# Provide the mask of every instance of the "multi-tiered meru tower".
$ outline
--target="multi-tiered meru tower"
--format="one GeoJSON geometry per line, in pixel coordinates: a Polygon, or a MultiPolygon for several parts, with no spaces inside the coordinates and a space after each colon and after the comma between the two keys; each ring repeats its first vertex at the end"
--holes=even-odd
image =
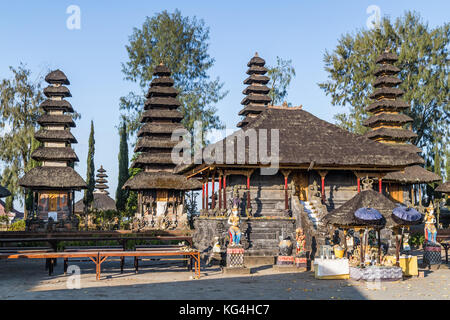
{"type": "Polygon", "coordinates": [[[246,117],[236,125],[237,127],[242,128],[255,118],[262,112],[267,109],[267,105],[272,101],[268,94],[270,90],[266,85],[269,81],[269,77],[265,75],[268,71],[265,67],[265,60],[258,56],[258,52],[254,54],[256,55],[249,61],[247,65],[250,68],[246,71],[249,77],[244,80],[244,84],[249,85],[242,91],[245,96],[241,103],[244,107],[239,113],[239,115],[246,117]]]}
{"type": "MultiPolygon", "coordinates": [[[[366,110],[373,114],[362,124],[373,129],[365,135],[370,139],[393,146],[405,152],[414,153],[421,153],[422,150],[410,142],[417,136],[410,128],[413,119],[407,115],[403,113],[409,109],[410,105],[401,98],[405,92],[398,87],[402,82],[396,75],[402,71],[394,65],[398,60],[397,54],[386,49],[375,61],[379,65],[375,72],[376,79],[373,85],[375,89],[370,98],[376,101],[369,105],[366,110]]],[[[387,191],[391,197],[398,202],[414,204],[415,197],[413,185],[418,185],[442,180],[439,176],[425,169],[419,165],[413,165],[407,167],[402,171],[391,172],[386,174],[383,179],[387,186],[387,191]]],[[[421,196],[419,193],[419,204],[421,196]]]]}
{"type": "Polygon", "coordinates": [[[171,140],[172,133],[185,127],[181,123],[183,116],[179,109],[181,104],[177,98],[178,92],[173,86],[175,81],[171,78],[171,72],[167,67],[161,64],[155,68],[154,73],[155,77],[152,81],[147,95],[141,120],[142,125],[137,135],[138,139],[134,150],[137,154],[136,160],[132,164],[132,168],[142,169],[137,175],[131,178],[125,183],[124,187],[138,192],[137,228],[147,228],[170,229],[185,227],[186,221],[186,214],[184,208],[184,194],[186,190],[201,189],[201,184],[195,180],[188,180],[183,176],[172,173],[176,165],[172,159],[172,150],[179,142],[171,140]]]}
{"type": "Polygon", "coordinates": [[[40,165],[27,172],[19,182],[21,186],[31,190],[33,195],[33,205],[27,221],[27,229],[37,231],[49,231],[75,229],[79,224],[73,213],[74,205],[74,192],[87,187],[86,183],[73,168],[73,163],[79,159],[70,144],[78,142],[69,130],[75,126],[71,113],[75,112],[70,103],[63,99],[72,95],[66,85],[70,84],[65,74],[58,69],[46,75],[45,80],[50,85],[44,89],[44,93],[47,98],[40,106],[45,113],[36,120],[42,128],[35,133],[35,139],[39,141],[40,145],[31,155],[33,160],[37,161],[40,165]]]}

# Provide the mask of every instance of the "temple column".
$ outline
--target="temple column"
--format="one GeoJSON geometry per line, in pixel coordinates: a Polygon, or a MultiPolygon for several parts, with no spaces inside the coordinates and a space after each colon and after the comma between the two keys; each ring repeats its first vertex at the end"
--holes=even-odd
{"type": "Polygon", "coordinates": [[[227,175],[225,173],[223,176],[223,207],[226,211],[227,208],[226,195],[226,179],[227,175]]]}
{"type": "Polygon", "coordinates": [[[285,200],[285,210],[287,210],[289,209],[289,205],[288,188],[288,178],[291,172],[290,170],[283,170],[281,171],[284,176],[284,182],[285,200]]]}
{"type": "Polygon", "coordinates": [[[219,200],[218,198],[219,202],[219,208],[221,211],[222,207],[222,175],[223,174],[219,173],[219,188],[218,192],[219,200]]]}
{"type": "Polygon", "coordinates": [[[325,176],[327,175],[328,171],[318,171],[318,172],[321,177],[321,194],[323,203],[325,203],[325,176]]]}
{"type": "Polygon", "coordinates": [[[212,197],[211,208],[214,209],[215,209],[215,173],[214,171],[212,178],[212,197]]]}
{"type": "Polygon", "coordinates": [[[206,181],[205,194],[205,201],[206,201],[205,205],[205,209],[208,210],[209,210],[209,189],[208,191],[209,187],[209,175],[206,181]]]}
{"type": "Polygon", "coordinates": [[[205,184],[203,180],[202,182],[202,210],[206,209],[205,208],[205,184]]]}
{"type": "Polygon", "coordinates": [[[379,193],[382,193],[382,180],[381,176],[378,180],[379,184],[379,193]]]}

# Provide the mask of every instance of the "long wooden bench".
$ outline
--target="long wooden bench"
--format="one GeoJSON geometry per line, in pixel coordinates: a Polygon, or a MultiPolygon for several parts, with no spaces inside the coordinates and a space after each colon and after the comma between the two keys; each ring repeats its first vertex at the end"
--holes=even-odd
{"type": "Polygon", "coordinates": [[[54,267],[54,261],[59,258],[88,258],[96,264],[96,279],[100,281],[101,275],[101,264],[111,257],[138,257],[161,256],[175,256],[173,255],[189,256],[193,258],[194,262],[194,272],[196,277],[200,278],[200,252],[196,250],[185,251],[181,249],[177,251],[173,250],[167,251],[145,250],[147,251],[101,251],[63,252],[33,253],[0,253],[0,259],[18,259],[22,258],[27,259],[47,259],[50,261],[49,270],[49,275],[52,275],[54,267]]]}
{"type": "MultiPolygon", "coordinates": [[[[192,256],[185,256],[181,258],[147,258],[147,259],[134,256],[134,262],[135,272],[138,273],[139,269],[139,260],[144,261],[159,261],[163,260],[167,261],[171,261],[175,260],[179,261],[181,260],[185,262],[183,266],[186,266],[188,270],[192,270],[192,256]]],[[[135,251],[157,251],[174,252],[178,252],[184,246],[176,245],[135,245],[135,251]]],[[[173,255],[176,256],[178,255],[173,255]]]]}
{"type": "MultiPolygon", "coordinates": [[[[63,251],[66,252],[95,252],[118,251],[122,251],[124,250],[122,246],[66,246],[63,251]]],[[[65,257],[67,258],[64,258],[64,274],[68,273],[67,272],[68,267],[69,257],[65,257]]],[[[124,262],[125,258],[124,257],[120,257],[120,265],[121,273],[123,273],[124,266],[124,262]]],[[[73,261],[88,261],[91,259],[70,259],[73,261]]]]}

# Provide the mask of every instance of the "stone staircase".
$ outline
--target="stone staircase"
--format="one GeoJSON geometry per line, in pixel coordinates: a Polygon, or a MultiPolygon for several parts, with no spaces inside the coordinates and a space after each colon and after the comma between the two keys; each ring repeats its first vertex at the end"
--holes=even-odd
{"type": "Polygon", "coordinates": [[[319,220],[319,209],[317,208],[317,204],[313,203],[309,201],[300,201],[300,202],[303,206],[304,211],[307,215],[313,226],[315,230],[317,230],[321,222],[319,220]]]}
{"type": "Polygon", "coordinates": [[[274,197],[272,198],[263,198],[265,199],[255,201],[254,199],[251,200],[251,204],[253,216],[258,217],[263,216],[280,217],[284,217],[284,199],[274,197]]]}

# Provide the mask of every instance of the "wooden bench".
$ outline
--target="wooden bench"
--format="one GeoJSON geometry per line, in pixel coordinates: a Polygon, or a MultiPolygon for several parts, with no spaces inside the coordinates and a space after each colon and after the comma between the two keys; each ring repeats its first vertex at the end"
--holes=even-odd
{"type": "MultiPolygon", "coordinates": [[[[124,250],[122,246],[66,246],[63,251],[66,252],[96,252],[103,251],[101,252],[112,251],[122,251],[124,250]]],[[[64,274],[66,274],[67,273],[69,257],[65,257],[67,258],[64,258],[64,274]]],[[[124,262],[125,258],[124,257],[120,257],[120,265],[121,273],[123,273],[124,266],[124,262]]],[[[70,259],[73,261],[89,261],[92,259],[70,259]]]]}
{"type": "Polygon", "coordinates": [[[38,253],[53,252],[54,250],[52,248],[48,247],[0,247],[0,253],[38,253]]]}
{"type": "Polygon", "coordinates": [[[200,277],[200,252],[196,250],[188,251],[159,251],[152,250],[148,251],[103,251],[63,252],[33,253],[0,253],[0,259],[17,259],[21,258],[28,259],[46,259],[50,260],[49,271],[50,276],[53,272],[54,261],[59,258],[88,258],[96,264],[96,279],[100,281],[101,275],[101,264],[109,258],[112,257],[122,257],[167,256],[181,255],[182,256],[189,256],[193,258],[194,262],[194,272],[196,277],[200,277]]]}
{"type": "MultiPolygon", "coordinates": [[[[192,256],[186,256],[179,258],[151,258],[143,259],[138,256],[134,256],[134,262],[135,272],[138,273],[139,267],[139,260],[144,261],[159,261],[163,260],[170,261],[175,260],[180,261],[184,261],[184,266],[186,266],[188,270],[192,270],[192,256]]],[[[184,246],[176,245],[135,245],[135,251],[157,251],[174,252],[178,252],[184,246]]],[[[176,256],[178,255],[173,255],[176,256]]]]}

